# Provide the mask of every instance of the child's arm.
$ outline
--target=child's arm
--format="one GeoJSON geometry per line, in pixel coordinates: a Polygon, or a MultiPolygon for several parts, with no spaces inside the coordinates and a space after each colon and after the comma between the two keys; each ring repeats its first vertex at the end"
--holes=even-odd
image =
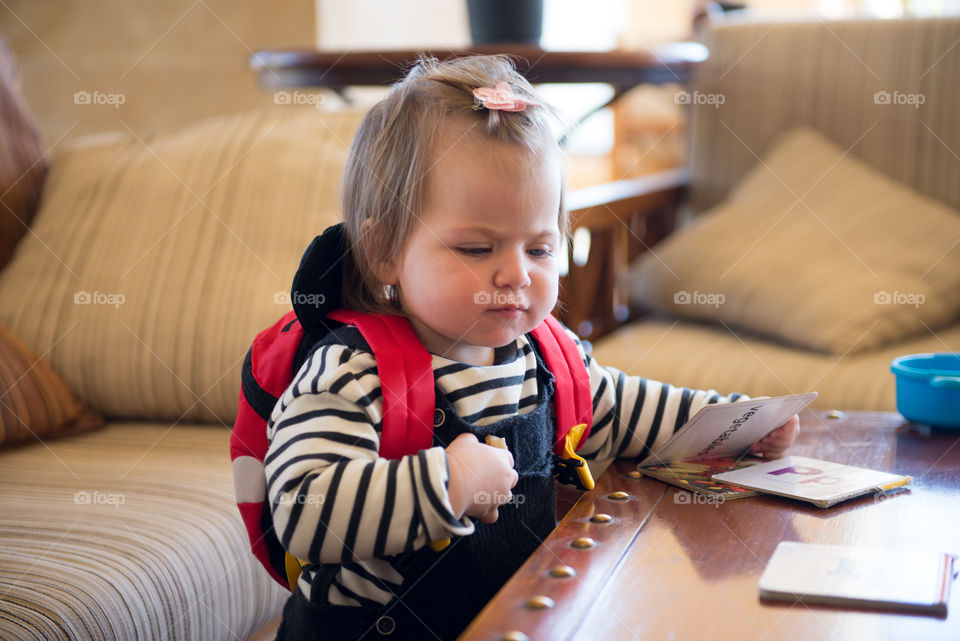
{"type": "Polygon", "coordinates": [[[447,490],[449,478],[446,452],[438,446],[392,462],[378,456],[382,403],[382,395],[373,357],[368,353],[338,345],[327,345],[313,353],[279,401],[268,424],[269,449],[265,461],[267,492],[278,537],[285,548],[294,556],[315,563],[335,563],[386,556],[420,548],[429,541],[473,533],[473,524],[454,513],[447,490]]]}
{"type": "MultiPolygon", "coordinates": [[[[604,367],[584,353],[578,339],[577,344],[589,372],[594,411],[594,421],[589,438],[579,453],[585,459],[644,458],[652,450],[666,442],[685,422],[705,405],[748,400],[749,396],[734,393],[724,397],[713,390],[696,390],[683,388],[636,376],[629,376],[611,367],[604,367]]],[[[797,433],[795,417],[750,448],[772,458],[778,456],[792,443],[797,433]]],[[[567,331],[576,340],[574,333],[567,331]]]]}

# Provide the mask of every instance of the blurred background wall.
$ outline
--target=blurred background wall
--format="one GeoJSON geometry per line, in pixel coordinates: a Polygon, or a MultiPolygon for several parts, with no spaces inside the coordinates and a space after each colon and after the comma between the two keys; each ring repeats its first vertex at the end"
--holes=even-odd
{"type": "Polygon", "coordinates": [[[273,103],[272,94],[259,90],[246,62],[255,49],[292,46],[313,47],[315,36],[315,0],[136,0],[5,0],[0,7],[0,30],[20,65],[22,87],[31,110],[39,122],[47,144],[92,132],[129,128],[139,134],[158,127],[166,127],[217,114],[230,113],[273,103]],[[74,96],[82,103],[84,91],[90,94],[90,104],[78,104],[74,96]]]}
{"type": "MultiPolygon", "coordinates": [[[[304,47],[339,51],[401,48],[466,47],[471,43],[464,0],[187,0],[5,0],[0,3],[0,31],[20,64],[24,94],[49,147],[80,135],[111,130],[130,130],[138,135],[210,116],[274,105],[274,93],[260,89],[247,61],[253,52],[262,49],[304,47]]],[[[612,109],[606,109],[589,119],[571,139],[567,151],[579,164],[571,176],[570,187],[642,174],[683,163],[684,113],[675,100],[678,86],[636,88],[612,109]]],[[[706,4],[705,0],[545,0],[542,47],[549,49],[598,50],[615,48],[642,49],[653,43],[694,39],[693,18],[706,4]]],[[[960,0],[746,0],[751,14],[786,18],[799,14],[823,17],[935,15],[960,11],[960,0]]],[[[602,85],[540,86],[540,93],[571,122],[608,98],[612,88],[602,85]]],[[[347,94],[361,107],[377,99],[384,90],[353,88],[347,94]]],[[[345,104],[332,93],[325,96],[324,109],[335,109],[345,104]]]]}

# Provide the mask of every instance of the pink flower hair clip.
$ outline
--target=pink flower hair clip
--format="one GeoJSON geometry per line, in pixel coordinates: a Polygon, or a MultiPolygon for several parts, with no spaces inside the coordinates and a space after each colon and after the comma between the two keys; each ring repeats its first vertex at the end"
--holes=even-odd
{"type": "Polygon", "coordinates": [[[515,93],[508,83],[501,81],[494,87],[480,87],[473,90],[477,109],[484,107],[491,110],[497,110],[515,112],[523,111],[528,106],[540,106],[537,103],[525,100],[515,93]]]}

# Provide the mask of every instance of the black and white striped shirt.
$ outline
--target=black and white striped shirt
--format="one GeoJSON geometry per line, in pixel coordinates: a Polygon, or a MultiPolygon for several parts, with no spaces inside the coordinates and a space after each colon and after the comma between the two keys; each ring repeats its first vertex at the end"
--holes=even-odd
{"type": "MultiPolygon", "coordinates": [[[[430,541],[474,532],[469,518],[455,519],[446,490],[448,471],[444,448],[434,447],[396,461],[378,458],[383,393],[371,353],[335,343],[321,347],[310,356],[274,408],[268,424],[269,449],[264,464],[275,529],[284,547],[293,555],[310,563],[301,576],[299,587],[314,602],[356,606],[387,603],[404,579],[383,557],[413,551],[430,541]],[[317,564],[342,564],[327,594],[311,594],[317,564]]],[[[593,404],[593,424],[589,438],[578,453],[586,459],[632,458],[665,442],[685,421],[705,404],[739,400],[738,393],[725,398],[713,391],[699,391],[675,387],[601,366],[584,353],[579,340],[570,331],[589,372],[593,404]]],[[[535,409],[537,396],[536,359],[531,343],[521,335],[514,350],[491,366],[475,367],[433,354],[432,363],[436,384],[463,420],[480,426],[535,409]]]]}

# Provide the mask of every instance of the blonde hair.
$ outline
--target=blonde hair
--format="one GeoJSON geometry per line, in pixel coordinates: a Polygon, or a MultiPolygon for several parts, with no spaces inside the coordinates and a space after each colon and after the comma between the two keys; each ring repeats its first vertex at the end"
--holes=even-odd
{"type": "MultiPolygon", "coordinates": [[[[416,222],[423,196],[424,178],[432,162],[434,144],[442,123],[456,118],[492,140],[516,144],[535,154],[552,153],[560,148],[552,126],[556,113],[536,97],[529,82],[517,72],[511,60],[504,55],[465,57],[441,62],[433,58],[422,58],[364,117],[352,144],[345,167],[342,185],[344,228],[349,249],[344,261],[342,289],[343,304],[348,308],[372,312],[401,313],[378,278],[378,267],[398,259],[416,222]],[[516,94],[529,102],[524,111],[508,112],[476,107],[473,89],[492,86],[505,81],[516,94]]],[[[559,228],[563,238],[568,234],[568,220],[561,193],[559,228]]]]}

